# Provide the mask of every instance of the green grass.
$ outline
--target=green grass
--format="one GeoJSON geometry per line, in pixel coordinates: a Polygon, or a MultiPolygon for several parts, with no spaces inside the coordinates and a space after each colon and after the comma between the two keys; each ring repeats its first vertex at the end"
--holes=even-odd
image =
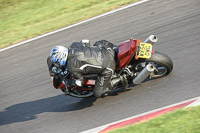
{"type": "Polygon", "coordinates": [[[200,106],[197,107],[184,109],[183,109],[163,115],[155,119],[151,120],[150,121],[141,123],[137,125],[131,125],[124,128],[118,129],[114,131],[108,132],[111,133],[200,133],[200,106]]]}
{"type": "Polygon", "coordinates": [[[130,3],[136,2],[138,0],[0,0],[0,48],[2,48],[26,39],[52,31],[72,24],[103,13],[112,10],[121,6],[126,5],[130,3]]]}

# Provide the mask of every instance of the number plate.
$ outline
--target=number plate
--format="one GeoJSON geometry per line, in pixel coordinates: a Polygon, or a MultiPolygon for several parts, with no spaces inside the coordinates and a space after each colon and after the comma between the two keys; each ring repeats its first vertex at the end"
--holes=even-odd
{"type": "Polygon", "coordinates": [[[140,43],[139,47],[140,45],[140,47],[138,55],[139,58],[150,58],[151,57],[152,49],[152,45],[149,43],[140,43]]]}

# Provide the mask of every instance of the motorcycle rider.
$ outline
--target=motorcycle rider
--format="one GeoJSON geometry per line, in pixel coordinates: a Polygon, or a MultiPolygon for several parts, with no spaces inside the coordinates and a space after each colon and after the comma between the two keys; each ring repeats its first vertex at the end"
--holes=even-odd
{"type": "Polygon", "coordinates": [[[112,89],[111,78],[115,68],[115,62],[114,55],[113,44],[108,41],[104,40],[100,40],[102,41],[98,41],[91,47],[90,47],[86,45],[90,43],[89,42],[85,43],[83,41],[81,42],[73,42],[69,48],[67,48],[63,46],[57,46],[52,49],[50,54],[48,58],[47,57],[47,62],[50,74],[53,78],[54,82],[54,88],[59,88],[57,87],[63,88],[61,79],[59,75],[55,75],[52,69],[56,66],[68,71],[69,73],[73,75],[75,79],[73,83],[78,86],[82,86],[83,84],[83,75],[90,74],[98,74],[98,75],[93,92],[96,97],[103,97],[109,94],[110,90],[112,89]]]}

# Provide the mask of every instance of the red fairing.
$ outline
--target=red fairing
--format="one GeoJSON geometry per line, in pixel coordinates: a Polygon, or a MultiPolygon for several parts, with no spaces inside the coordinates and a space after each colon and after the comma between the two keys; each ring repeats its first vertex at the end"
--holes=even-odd
{"type": "MultiPolygon", "coordinates": [[[[61,83],[57,88],[54,81],[55,80],[52,80],[54,88],[59,89],[64,89],[65,91],[66,87],[64,83],[61,83]]],[[[54,77],[53,76],[53,78],[54,78],[54,77]]]]}
{"type": "Polygon", "coordinates": [[[57,88],[60,89],[64,89],[65,91],[66,87],[64,83],[61,83],[59,87],[57,88]]]}
{"type": "Polygon", "coordinates": [[[131,37],[130,41],[122,43],[123,44],[119,44],[119,50],[118,54],[119,64],[119,68],[117,69],[120,69],[126,66],[130,63],[131,60],[134,55],[134,54],[136,51],[138,47],[137,40],[133,40],[131,37]]]}

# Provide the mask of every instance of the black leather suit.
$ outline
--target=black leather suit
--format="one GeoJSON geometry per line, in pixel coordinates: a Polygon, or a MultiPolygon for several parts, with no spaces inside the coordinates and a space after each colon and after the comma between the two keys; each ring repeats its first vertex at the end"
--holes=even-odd
{"type": "MultiPolygon", "coordinates": [[[[101,40],[103,41],[97,41],[94,45],[93,47],[89,47],[85,46],[80,42],[74,42],[69,48],[69,52],[66,67],[70,74],[73,74],[75,78],[82,81],[83,79],[83,75],[92,74],[98,74],[98,77],[95,84],[94,93],[95,96],[98,97],[103,96],[101,95],[105,93],[110,90],[111,82],[111,78],[115,68],[114,52],[113,48],[113,44],[105,40],[101,40]]],[[[47,60],[48,67],[49,65],[49,69],[51,72],[52,65],[49,57],[47,60]]]]}

